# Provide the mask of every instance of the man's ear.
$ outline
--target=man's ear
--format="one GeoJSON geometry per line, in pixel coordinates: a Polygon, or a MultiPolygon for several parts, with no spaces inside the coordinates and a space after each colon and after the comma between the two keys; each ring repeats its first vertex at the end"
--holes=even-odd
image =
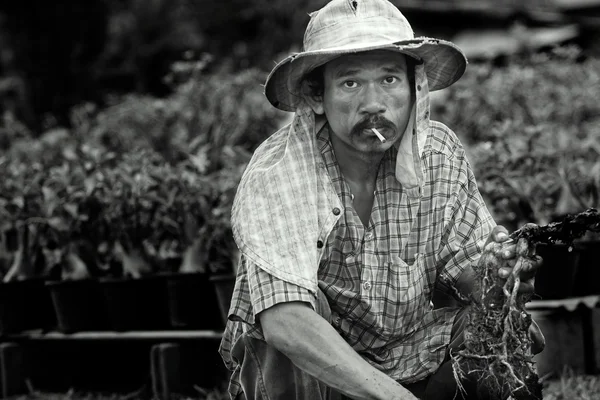
{"type": "Polygon", "coordinates": [[[324,113],[323,96],[311,95],[311,91],[306,80],[302,84],[302,96],[306,102],[317,115],[323,115],[324,113]]]}

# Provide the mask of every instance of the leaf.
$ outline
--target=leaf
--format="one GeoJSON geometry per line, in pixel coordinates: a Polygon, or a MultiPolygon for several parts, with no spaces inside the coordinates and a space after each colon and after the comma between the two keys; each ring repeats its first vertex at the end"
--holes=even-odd
{"type": "Polygon", "coordinates": [[[65,280],[78,280],[87,279],[91,277],[88,267],[78,254],[73,251],[71,251],[67,254],[65,262],[63,265],[63,269],[61,277],[65,280]]]}
{"type": "Polygon", "coordinates": [[[116,242],[115,247],[115,254],[120,260],[123,266],[124,274],[133,278],[136,279],[148,274],[152,271],[151,265],[147,261],[144,256],[143,249],[135,248],[128,251],[124,248],[120,242],[116,242]]]}
{"type": "Polygon", "coordinates": [[[197,237],[199,229],[198,225],[194,217],[188,212],[185,216],[184,223],[184,232],[185,238],[187,243],[192,243],[195,238],[197,237]]]}
{"type": "Polygon", "coordinates": [[[60,203],[57,193],[49,187],[42,187],[42,191],[44,200],[45,208],[45,216],[49,216],[53,215],[56,208],[60,203]]]}
{"type": "Polygon", "coordinates": [[[169,207],[173,206],[175,200],[179,190],[179,188],[175,187],[176,188],[172,188],[168,195],[167,206],[169,207]]]}
{"type": "Polygon", "coordinates": [[[210,162],[208,155],[209,149],[209,145],[205,145],[200,147],[195,155],[190,155],[189,158],[192,163],[200,174],[204,174],[207,172],[210,162]]]}
{"type": "Polygon", "coordinates": [[[64,203],[63,206],[64,210],[68,212],[70,216],[74,218],[75,220],[78,216],[78,205],[74,203],[64,203]]]}
{"type": "Polygon", "coordinates": [[[58,196],[57,195],[55,191],[49,187],[45,186],[42,187],[42,191],[43,197],[45,202],[52,202],[56,200],[58,196]]]}
{"type": "Polygon", "coordinates": [[[15,206],[19,209],[21,210],[24,208],[25,204],[25,200],[23,196],[16,196],[12,199],[11,204],[15,206]]]}
{"type": "Polygon", "coordinates": [[[48,225],[54,229],[61,232],[65,232],[69,231],[70,228],[68,223],[62,218],[58,217],[52,217],[47,220],[48,225]]]}
{"type": "Polygon", "coordinates": [[[206,272],[207,268],[207,257],[206,250],[202,241],[201,238],[197,238],[185,251],[182,263],[178,272],[185,273],[206,272]]]}
{"type": "Polygon", "coordinates": [[[86,177],[84,180],[85,191],[86,195],[91,196],[94,191],[96,188],[96,184],[97,184],[95,176],[91,175],[93,176],[86,177]]]}
{"type": "Polygon", "coordinates": [[[165,216],[160,220],[166,225],[168,225],[176,229],[179,229],[179,225],[176,221],[171,218],[167,216],[165,216]]]}

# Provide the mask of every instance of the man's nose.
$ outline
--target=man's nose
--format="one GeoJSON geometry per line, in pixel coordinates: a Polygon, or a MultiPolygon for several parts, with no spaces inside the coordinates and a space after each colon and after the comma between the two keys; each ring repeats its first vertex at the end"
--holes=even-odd
{"type": "Polygon", "coordinates": [[[361,111],[366,114],[378,114],[382,113],[386,111],[383,94],[381,89],[375,84],[370,84],[365,86],[362,95],[361,111]]]}

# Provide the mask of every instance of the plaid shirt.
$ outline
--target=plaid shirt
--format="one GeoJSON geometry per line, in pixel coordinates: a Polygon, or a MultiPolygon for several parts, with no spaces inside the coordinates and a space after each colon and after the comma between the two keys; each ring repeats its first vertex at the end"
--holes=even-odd
{"type": "MultiPolygon", "coordinates": [[[[456,309],[432,309],[431,300],[435,286],[446,287],[454,284],[465,267],[477,260],[494,223],[480,195],[462,145],[452,131],[442,124],[428,120],[428,107],[422,106],[427,99],[418,99],[416,128],[422,136],[419,161],[421,182],[412,193],[397,178],[397,154],[403,149],[394,147],[387,152],[379,169],[371,218],[366,229],[353,209],[349,189],[340,173],[326,128],[321,130],[314,141],[319,161],[329,179],[327,188],[336,196],[317,196],[319,209],[339,214],[331,229],[323,237],[320,228],[315,234],[324,238],[317,273],[318,288],[324,292],[332,308],[332,324],[340,334],[364,359],[399,382],[410,383],[425,378],[437,369],[445,356],[456,309]]],[[[234,399],[240,389],[238,381],[239,364],[230,352],[242,333],[262,340],[262,333],[254,318],[258,313],[280,302],[303,301],[316,307],[316,292],[291,269],[289,276],[276,269],[265,268],[264,261],[242,247],[242,261],[239,268],[227,325],[220,349],[225,364],[232,371],[229,392],[234,399]]],[[[282,216],[274,208],[254,211],[274,213],[287,220],[293,220],[299,211],[291,208],[282,216]]],[[[301,147],[306,143],[294,144],[287,138],[287,155],[301,147]]],[[[263,146],[276,146],[277,137],[285,134],[287,128],[274,135],[274,141],[263,146]]],[[[302,120],[297,116],[291,125],[297,129],[302,120]]],[[[301,171],[293,179],[302,179],[302,167],[288,171],[301,171]]],[[[319,214],[320,225],[325,225],[327,216],[319,214]]],[[[417,83],[423,83],[422,75],[417,75],[417,83]]]]}

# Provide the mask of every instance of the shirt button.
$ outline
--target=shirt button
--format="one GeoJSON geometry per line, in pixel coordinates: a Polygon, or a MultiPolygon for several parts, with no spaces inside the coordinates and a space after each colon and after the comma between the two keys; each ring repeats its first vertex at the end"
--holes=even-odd
{"type": "Polygon", "coordinates": [[[366,240],[371,240],[373,238],[373,234],[370,232],[365,235],[366,240]]]}
{"type": "Polygon", "coordinates": [[[368,281],[366,282],[364,282],[363,287],[366,290],[370,290],[372,286],[370,282],[368,281]]]}
{"type": "Polygon", "coordinates": [[[319,240],[317,242],[317,248],[322,248],[324,244],[323,245],[323,241],[319,240]]]}
{"type": "Polygon", "coordinates": [[[339,315],[336,315],[333,319],[333,325],[335,326],[339,326],[340,322],[340,318],[339,315]]]}
{"type": "Polygon", "coordinates": [[[334,215],[339,215],[341,211],[340,210],[340,209],[336,207],[336,209],[335,207],[332,211],[334,215]]]}

